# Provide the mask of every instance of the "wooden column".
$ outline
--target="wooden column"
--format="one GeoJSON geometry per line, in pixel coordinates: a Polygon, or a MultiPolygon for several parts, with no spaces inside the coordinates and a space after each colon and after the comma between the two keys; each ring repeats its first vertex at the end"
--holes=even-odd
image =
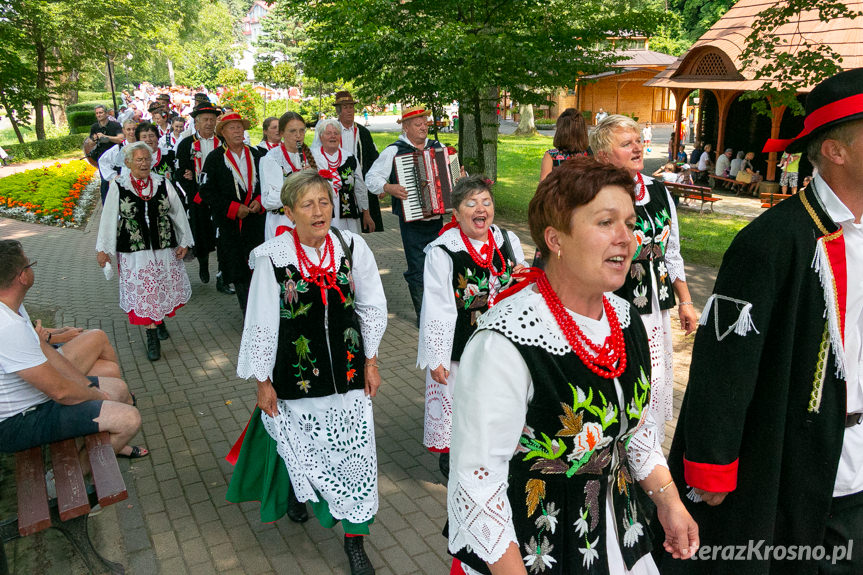
{"type": "MultiPolygon", "coordinates": [[[[771,103],[771,133],[770,137],[775,139],[779,137],[781,122],[783,116],[786,109],[785,105],[775,106],[771,103]]],[[[765,180],[771,181],[775,181],[777,168],[777,152],[770,152],[768,156],[765,180]]]]}
{"type": "Polygon", "coordinates": [[[674,131],[672,135],[673,145],[673,158],[676,158],[677,153],[679,146],[680,132],[682,121],[682,110],[688,96],[693,90],[688,88],[671,88],[670,92],[674,95],[676,108],[675,113],[674,131]]]}
{"type": "Polygon", "coordinates": [[[743,93],[742,91],[727,91],[723,90],[713,92],[717,100],[719,111],[719,117],[717,129],[717,141],[715,150],[717,156],[724,152],[724,135],[728,113],[731,104],[736,97],[743,93]]]}

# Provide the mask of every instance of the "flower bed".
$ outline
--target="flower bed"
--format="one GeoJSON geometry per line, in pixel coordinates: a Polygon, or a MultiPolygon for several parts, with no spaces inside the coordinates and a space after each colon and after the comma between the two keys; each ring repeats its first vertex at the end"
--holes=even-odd
{"type": "Polygon", "coordinates": [[[99,195],[99,179],[96,169],[85,161],[80,160],[62,164],[57,164],[14,174],[0,179],[0,215],[32,222],[69,227],[78,227],[84,224],[93,202],[99,195]]]}

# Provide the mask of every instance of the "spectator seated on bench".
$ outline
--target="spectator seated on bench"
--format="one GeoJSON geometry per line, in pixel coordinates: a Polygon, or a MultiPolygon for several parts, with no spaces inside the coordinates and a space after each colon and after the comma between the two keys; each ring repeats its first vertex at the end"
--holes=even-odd
{"type": "Polygon", "coordinates": [[[116,353],[105,332],[99,329],[85,330],[73,327],[51,328],[43,328],[40,320],[36,320],[35,330],[42,340],[54,347],[82,373],[87,376],[97,376],[121,378],[122,374],[116,353]]]}
{"type": "MultiPolygon", "coordinates": [[[[26,293],[35,284],[35,262],[27,259],[19,242],[14,240],[0,240],[0,452],[15,452],[65,439],[81,437],[103,431],[107,432],[114,452],[125,457],[140,457],[148,454],[147,450],[127,444],[140,428],[141,420],[125,382],[116,377],[86,376],[74,364],[41,338],[32,325],[23,304],[26,293]]],[[[82,449],[79,455],[83,472],[89,473],[89,463],[82,449]]]]}

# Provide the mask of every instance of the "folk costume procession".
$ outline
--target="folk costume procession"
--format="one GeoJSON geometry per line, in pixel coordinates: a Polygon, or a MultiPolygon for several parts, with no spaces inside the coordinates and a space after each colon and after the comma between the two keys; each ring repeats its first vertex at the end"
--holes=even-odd
{"type": "Polygon", "coordinates": [[[770,140],[764,150],[806,155],[818,169],[809,186],[755,220],[736,236],[723,261],[713,293],[699,319],[687,286],[676,207],[662,182],[645,175],[641,128],[626,115],[602,115],[588,139],[582,116],[567,112],[559,122],[560,138],[541,160],[540,182],[528,208],[528,226],[543,269],[528,266],[519,236],[495,223],[494,183],[448,164],[436,187],[411,182],[411,164],[438,153],[445,163],[455,151],[428,137],[428,111],[420,106],[403,107],[398,121],[403,133],[379,153],[367,129],[354,123],[355,100],[347,90],[335,94],[336,118],[317,120],[312,146],[305,146],[307,122],[294,111],[264,120],[261,144],[247,144],[248,119],[198,98],[191,131],[172,119],[170,99],[152,110],[154,122],[123,124],[125,138],[100,158],[101,175],[109,182],[96,246],[98,266],[119,276],[120,305],[132,324],[145,327],[147,358],[156,361],[169,334],[164,322],[190,300],[192,289],[182,260],[193,246],[203,284],[209,282],[208,255],[217,250],[220,290],[234,289],[244,318],[236,376],[255,381],[256,408],[226,459],[235,466],[226,497],[232,503],[258,501],[261,521],[307,522],[311,512],[325,529],[341,525],[351,575],[373,575],[376,571],[365,545],[381,508],[374,403],[382,385],[380,351],[388,322],[387,299],[375,255],[362,234],[383,230],[379,199],[390,200],[407,261],[404,275],[418,327],[416,366],[425,371],[423,446],[435,454],[447,489],[447,514],[440,545],[447,545],[452,574],[827,574],[863,573],[863,556],[735,561],[700,554],[701,549],[763,541],[769,546],[850,546],[863,527],[863,275],[863,68],[836,75],[816,86],[806,100],[805,130],[792,140],[770,140]],[[672,419],[673,379],[671,310],[676,306],[683,333],[697,332],[689,381],[668,459],[662,451],[666,422],[672,419]]]}

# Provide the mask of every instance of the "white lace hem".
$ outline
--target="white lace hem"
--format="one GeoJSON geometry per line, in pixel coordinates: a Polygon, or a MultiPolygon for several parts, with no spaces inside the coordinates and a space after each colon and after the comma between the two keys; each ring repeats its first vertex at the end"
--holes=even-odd
{"type": "Polygon", "coordinates": [[[648,477],[656,466],[668,468],[667,461],[662,452],[662,443],[663,437],[657,431],[660,425],[664,427],[664,423],[657,423],[651,411],[645,417],[644,425],[640,426],[633,435],[627,449],[627,460],[629,468],[637,482],[648,477]]]}
{"type": "Polygon", "coordinates": [[[440,450],[448,450],[451,445],[453,402],[453,396],[459,362],[452,362],[450,367],[446,385],[442,385],[431,379],[430,370],[426,371],[426,381],[424,422],[423,445],[428,448],[440,450]]]}
{"type": "Polygon", "coordinates": [[[354,390],[345,394],[296,400],[277,400],[278,414],[274,419],[262,412],[262,421],[268,433],[277,442],[277,451],[286,464],[297,498],[301,501],[318,501],[319,493],[328,504],[331,515],[336,519],[359,523],[369,521],[377,513],[379,504],[376,447],[371,400],[360,390],[354,390]]]}
{"type": "MultiPolygon", "coordinates": [[[[562,356],[572,351],[563,333],[555,321],[542,296],[532,288],[528,288],[498,303],[478,319],[478,329],[494,329],[512,341],[523,345],[539,347],[552,354],[562,356]]],[[[618,317],[621,328],[626,329],[630,323],[630,304],[613,293],[605,293],[618,317]]]]}
{"type": "Polygon", "coordinates": [[[422,324],[422,333],[419,339],[417,367],[422,369],[426,368],[434,369],[442,365],[448,369],[451,360],[453,340],[456,324],[454,320],[430,319],[422,324]]]}
{"type": "Polygon", "coordinates": [[[161,321],[164,317],[189,301],[191,297],[191,286],[183,261],[177,259],[172,248],[153,251],[145,250],[129,253],[118,253],[119,304],[124,313],[134,312],[138,317],[161,321]]]}
{"type": "Polygon", "coordinates": [[[449,548],[451,553],[456,553],[466,547],[486,563],[495,563],[502,557],[511,543],[518,544],[512,520],[512,513],[508,499],[506,477],[500,474],[490,472],[484,468],[474,469],[472,477],[461,475],[457,478],[451,478],[448,490],[449,548]]]}
{"type": "Polygon", "coordinates": [[[267,325],[254,324],[245,326],[242,336],[237,368],[237,377],[244,379],[248,379],[252,377],[259,381],[264,381],[271,378],[275,362],[278,342],[278,332],[267,325]]]}

